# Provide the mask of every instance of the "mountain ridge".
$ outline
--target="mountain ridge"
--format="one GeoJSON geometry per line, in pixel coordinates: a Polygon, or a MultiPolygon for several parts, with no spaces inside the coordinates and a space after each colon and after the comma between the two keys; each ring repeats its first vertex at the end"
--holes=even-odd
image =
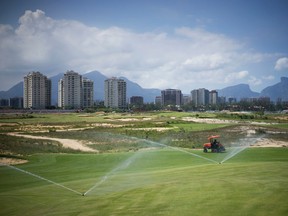
{"type": "MultiPolygon", "coordinates": [[[[281,81],[274,85],[264,88],[260,93],[252,91],[248,84],[239,84],[221,89],[217,90],[219,97],[224,96],[227,98],[231,97],[236,98],[238,102],[241,98],[262,97],[270,97],[271,101],[276,102],[280,97],[284,101],[288,101],[288,77],[281,77],[281,81]]],[[[129,98],[133,96],[141,96],[144,98],[144,102],[148,103],[150,102],[154,102],[156,96],[161,96],[161,90],[156,88],[143,88],[138,84],[132,81],[125,77],[118,77],[125,80],[127,84],[127,97],[129,98]]],[[[94,81],[94,100],[104,100],[104,81],[108,78],[99,71],[92,71],[82,75],[84,77],[90,79],[94,81]]],[[[14,97],[23,97],[23,80],[6,91],[0,91],[0,99],[6,99],[14,97]]],[[[49,78],[52,83],[52,94],[51,99],[52,105],[56,105],[58,100],[57,101],[58,93],[58,82],[64,75],[64,73],[60,73],[49,78]]]]}
{"type": "Polygon", "coordinates": [[[242,98],[260,97],[260,93],[252,91],[250,88],[251,87],[247,84],[236,84],[238,85],[231,86],[218,90],[218,95],[219,97],[224,96],[227,98],[236,98],[237,102],[238,101],[242,98]]]}
{"type": "Polygon", "coordinates": [[[263,97],[271,97],[269,98],[273,101],[277,101],[279,99],[279,95],[281,95],[282,102],[283,101],[288,101],[288,77],[281,77],[281,78],[280,82],[274,85],[270,86],[267,87],[262,90],[260,94],[263,97]]]}

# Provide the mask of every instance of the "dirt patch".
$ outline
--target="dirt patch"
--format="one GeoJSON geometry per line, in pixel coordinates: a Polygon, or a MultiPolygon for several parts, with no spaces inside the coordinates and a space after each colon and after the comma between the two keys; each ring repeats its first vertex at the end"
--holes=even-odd
{"type": "Polygon", "coordinates": [[[0,127],[3,126],[17,126],[19,124],[17,123],[0,123],[0,127]]]}
{"type": "Polygon", "coordinates": [[[254,144],[250,146],[252,147],[288,147],[288,142],[284,141],[278,141],[273,139],[263,138],[261,139],[257,142],[254,144]]]}
{"type": "Polygon", "coordinates": [[[0,160],[0,164],[12,165],[23,164],[28,162],[28,160],[13,158],[1,157],[0,160]]]}
{"type": "MultiPolygon", "coordinates": [[[[125,126],[123,125],[119,125],[107,123],[94,123],[90,125],[94,127],[92,127],[90,128],[96,127],[111,128],[120,128],[125,126]]],[[[132,124],[131,126],[133,126],[132,124]]]]}
{"type": "Polygon", "coordinates": [[[81,142],[77,140],[70,139],[66,139],[54,138],[42,136],[35,136],[22,134],[16,133],[7,133],[7,135],[14,136],[22,137],[27,138],[33,139],[50,140],[56,141],[60,142],[63,146],[63,147],[88,152],[98,152],[98,151],[89,147],[85,145],[81,142]]]}
{"type": "Polygon", "coordinates": [[[171,128],[165,127],[152,127],[150,128],[132,128],[129,130],[133,130],[137,131],[135,130],[142,131],[158,131],[158,132],[170,130],[175,129],[173,128],[169,127],[171,128]]]}
{"type": "Polygon", "coordinates": [[[204,123],[222,124],[233,123],[238,123],[238,121],[230,120],[225,120],[210,118],[204,118],[188,117],[183,117],[182,120],[185,121],[191,122],[204,123]]]}

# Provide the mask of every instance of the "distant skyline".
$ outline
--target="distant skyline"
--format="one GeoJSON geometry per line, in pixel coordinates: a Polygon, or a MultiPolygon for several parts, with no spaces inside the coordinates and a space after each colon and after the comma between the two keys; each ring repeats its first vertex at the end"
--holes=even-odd
{"type": "Polygon", "coordinates": [[[71,0],[1,0],[0,5],[0,91],[8,89],[19,82],[31,71],[39,71],[48,77],[71,70],[75,71],[81,74],[96,70],[107,76],[123,76],[145,88],[156,88],[160,89],[175,88],[180,89],[185,94],[196,88],[219,89],[242,83],[249,84],[252,90],[258,92],[268,86],[279,82],[282,76],[288,77],[288,0],[148,0],[144,1],[130,0],[85,0],[81,1],[71,0]]]}

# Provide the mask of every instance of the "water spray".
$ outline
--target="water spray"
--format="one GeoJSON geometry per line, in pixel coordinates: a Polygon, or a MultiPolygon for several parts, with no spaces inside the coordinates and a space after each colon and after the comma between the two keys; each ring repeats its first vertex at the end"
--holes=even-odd
{"type": "Polygon", "coordinates": [[[123,170],[130,166],[130,165],[136,158],[139,154],[139,152],[136,152],[131,156],[110,171],[104,176],[102,177],[100,181],[96,182],[93,186],[84,193],[83,192],[83,196],[85,196],[104,183],[108,178],[112,176],[116,173],[121,170],[123,170]]]}
{"type": "Polygon", "coordinates": [[[81,193],[75,190],[58,183],[51,180],[47,179],[43,177],[30,172],[24,170],[8,164],[0,163],[1,166],[5,166],[15,170],[32,176],[45,181],[58,186],[75,193],[79,195],[85,196],[81,193]]]}
{"type": "Polygon", "coordinates": [[[205,160],[209,161],[213,163],[219,163],[216,160],[210,159],[193,153],[180,148],[175,147],[167,145],[157,142],[145,139],[135,138],[137,137],[131,137],[131,138],[139,140],[145,142],[156,145],[168,148],[176,151],[180,151],[180,152],[188,154],[205,160]]]}
{"type": "Polygon", "coordinates": [[[263,138],[264,135],[256,138],[255,137],[253,138],[250,137],[250,138],[247,137],[243,139],[241,139],[237,142],[241,145],[237,147],[234,147],[230,153],[224,157],[224,159],[220,162],[218,163],[221,164],[225,162],[238,154],[243,151],[250,146],[256,142],[260,140],[259,139],[263,138]]]}
{"type": "Polygon", "coordinates": [[[84,193],[81,195],[83,196],[87,195],[89,193],[99,186],[106,181],[108,177],[107,176],[106,174],[99,182],[95,182],[97,183],[95,184],[89,189],[84,193]]]}

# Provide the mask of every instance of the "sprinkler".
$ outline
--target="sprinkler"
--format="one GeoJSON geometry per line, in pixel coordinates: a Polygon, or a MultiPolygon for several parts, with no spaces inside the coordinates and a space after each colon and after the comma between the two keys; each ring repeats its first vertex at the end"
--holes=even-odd
{"type": "Polygon", "coordinates": [[[80,195],[83,194],[71,188],[65,186],[61,184],[48,179],[43,177],[27,171],[16,167],[8,164],[4,164],[0,163],[0,165],[3,165],[20,172],[30,175],[39,179],[45,181],[54,185],[58,186],[75,193],[80,195]]]}

